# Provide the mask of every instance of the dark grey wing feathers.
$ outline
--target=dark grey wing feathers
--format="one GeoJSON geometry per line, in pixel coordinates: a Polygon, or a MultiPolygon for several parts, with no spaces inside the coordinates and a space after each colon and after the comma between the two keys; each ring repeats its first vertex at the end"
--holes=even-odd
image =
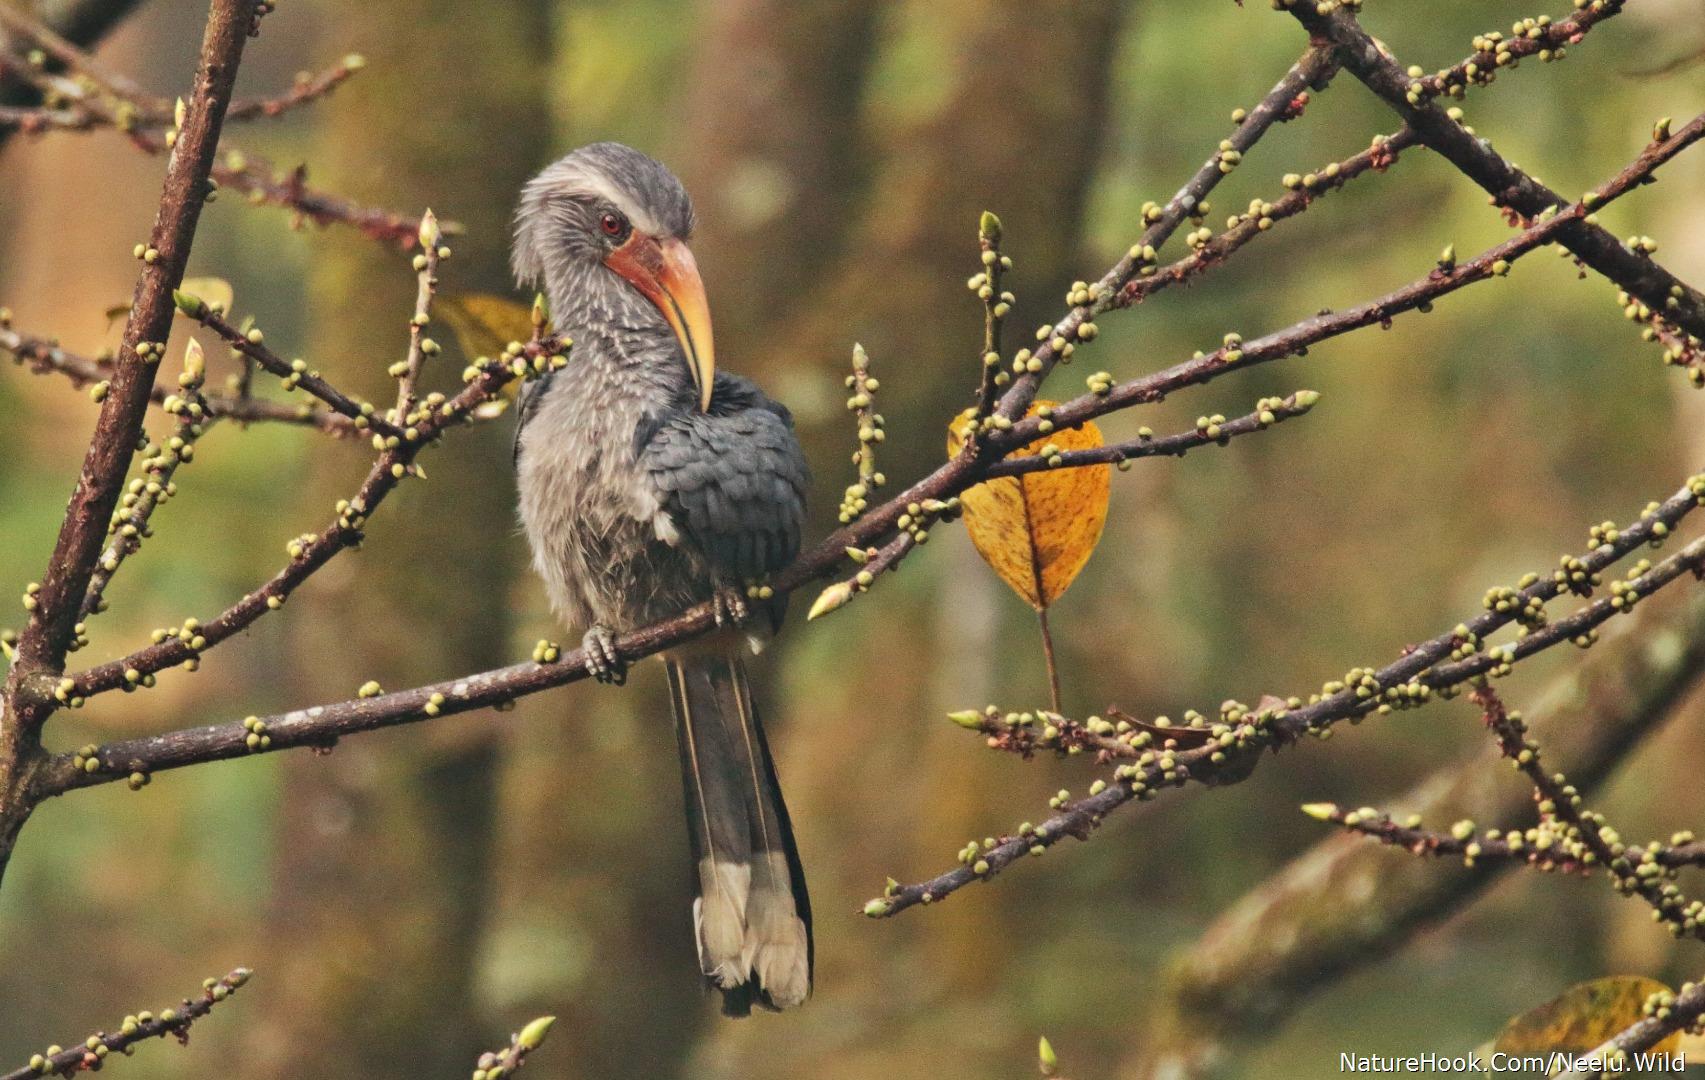
{"type": "Polygon", "coordinates": [[[797,555],[801,542],[808,471],[787,410],[742,377],[718,374],[709,413],[685,409],[647,420],[636,434],[637,456],[672,523],[719,571],[737,581],[759,578],[783,568],[797,555]]]}

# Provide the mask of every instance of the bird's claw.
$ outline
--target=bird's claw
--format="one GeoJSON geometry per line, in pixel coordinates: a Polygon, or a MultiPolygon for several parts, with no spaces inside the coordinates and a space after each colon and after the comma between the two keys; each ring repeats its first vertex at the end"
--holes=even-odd
{"type": "Polygon", "coordinates": [[[587,667],[592,677],[600,683],[619,686],[625,683],[628,663],[616,651],[614,635],[607,627],[597,624],[586,631],[582,639],[582,648],[585,654],[587,667]]]}
{"type": "Polygon", "coordinates": [[[750,617],[750,610],[744,595],[734,587],[722,586],[715,591],[712,600],[715,623],[718,628],[742,628],[750,617]]]}

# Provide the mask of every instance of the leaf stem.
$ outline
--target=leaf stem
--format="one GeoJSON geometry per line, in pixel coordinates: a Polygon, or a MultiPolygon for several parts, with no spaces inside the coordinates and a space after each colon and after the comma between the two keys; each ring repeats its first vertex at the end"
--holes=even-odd
{"type": "Polygon", "coordinates": [[[1037,612],[1044,657],[1050,686],[1050,709],[1057,714],[1062,712],[1060,683],[1054,646],[1046,607],[1038,607],[1037,612]]]}

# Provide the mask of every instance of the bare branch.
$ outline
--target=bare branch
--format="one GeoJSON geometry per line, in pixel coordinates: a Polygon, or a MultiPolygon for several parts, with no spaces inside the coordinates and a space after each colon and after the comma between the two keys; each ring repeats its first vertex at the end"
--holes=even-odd
{"type": "Polygon", "coordinates": [[[1700,917],[1705,911],[1697,901],[1689,902],[1667,878],[1661,869],[1671,869],[1657,860],[1655,851],[1627,848],[1601,816],[1583,809],[1580,794],[1561,773],[1549,773],[1542,762],[1540,748],[1527,737],[1527,729],[1519,714],[1508,710],[1494,689],[1482,685],[1470,695],[1482,709],[1485,722],[1496,739],[1501,751],[1534,786],[1542,830],[1549,825],[1555,843],[1579,865],[1599,865],[1612,877],[1618,892],[1638,895],[1652,907],[1655,917],[1667,925],[1675,936],[1705,936],[1700,917]]]}
{"type": "MultiPolygon", "coordinates": [[[[1469,903],[1516,862],[1489,855],[1468,864],[1402,859],[1345,836],[1333,835],[1301,852],[1216,915],[1194,941],[1170,958],[1162,996],[1133,1046],[1132,1078],[1185,1080],[1213,1075],[1213,1064],[1267,1038],[1310,997],[1349,975],[1377,964],[1469,903]]],[[[1606,625],[1603,641],[1531,699],[1531,727],[1584,792],[1598,787],[1676,712],[1676,706],[1705,681],[1705,590],[1694,590],[1681,604],[1643,605],[1631,618],[1606,625]]],[[[1514,825],[1531,820],[1534,805],[1524,785],[1509,783],[1509,763],[1489,744],[1438,768],[1393,800],[1400,819],[1415,812],[1442,823],[1465,820],[1514,825]]],[[[1484,844],[1493,830],[1475,832],[1484,844]]]]}
{"type": "MultiPolygon", "coordinates": [[[[168,396],[162,407],[176,419],[173,434],[162,445],[151,447],[152,452],[143,462],[143,475],[134,480],[121,498],[119,516],[113,522],[112,537],[95,568],[78,612],[84,620],[105,608],[104,591],[127,557],[139,550],[143,540],[150,535],[150,519],[159,505],[175,494],[174,477],[179,466],[193,459],[195,446],[211,421],[200,391],[205,375],[205,362],[199,342],[190,339],[179,384],[182,393],[168,396]]],[[[73,648],[81,647],[83,639],[80,634],[73,648]]]]}
{"type": "Polygon", "coordinates": [[[211,330],[236,352],[254,361],[258,366],[281,379],[287,392],[300,389],[322,402],[335,413],[347,419],[357,431],[369,430],[386,437],[400,437],[402,431],[378,412],[373,404],[352,399],[334,387],[301,360],[286,361],[264,344],[264,333],[258,328],[242,329],[233,324],[223,315],[195,299],[180,295],[178,302],[185,314],[211,330]]]}
{"type": "Polygon", "coordinates": [[[1253,205],[1222,233],[1199,242],[1192,254],[1127,283],[1118,294],[1114,307],[1129,307],[1170,286],[1186,282],[1220,264],[1252,240],[1273,228],[1276,224],[1299,215],[1320,199],[1368,172],[1383,172],[1396,163],[1401,152],[1417,144],[1412,131],[1403,129],[1390,135],[1376,136],[1367,150],[1308,174],[1287,174],[1284,180],[1290,192],[1274,202],[1253,205]]]}
{"type": "MultiPolygon", "coordinates": [[[[88,358],[68,352],[50,340],[18,332],[11,327],[8,313],[0,308],[0,351],[11,353],[16,362],[39,374],[59,374],[67,378],[75,388],[88,387],[101,400],[108,393],[115,370],[111,357],[88,358]]],[[[337,436],[357,435],[358,430],[348,417],[306,406],[292,406],[253,397],[203,393],[203,400],[208,417],[215,419],[230,419],[239,423],[268,422],[309,427],[337,436]]],[[[155,385],[150,389],[149,403],[161,408],[170,394],[165,387],[155,385]]]]}
{"type": "MultiPolygon", "coordinates": [[[[1531,220],[1567,206],[1569,202],[1498,155],[1491,146],[1427,99],[1426,87],[1407,76],[1394,58],[1365,33],[1344,5],[1318,5],[1291,1],[1285,5],[1318,42],[1331,43],[1339,61],[1393,108],[1423,143],[1438,152],[1489,194],[1495,203],[1531,220]]],[[[1705,295],[1687,285],[1645,254],[1630,250],[1583,214],[1558,232],[1556,239],[1590,267],[1695,336],[1705,338],[1705,295]]]]}
{"type": "Polygon", "coordinates": [[[1152,272],[1158,251],[1187,218],[1204,215],[1206,197],[1276,123],[1298,117],[1308,102],[1307,88],[1328,82],[1337,69],[1327,51],[1311,48],[1254,108],[1239,120],[1237,128],[1226,141],[1230,149],[1217,149],[1168,203],[1145,211],[1145,231],[1129,252],[1093,285],[1074,292],[1072,309],[1039,336],[1039,345],[1026,360],[1026,370],[1003,396],[996,415],[1011,424],[1026,413],[1042,382],[1059,360],[1070,356],[1078,341],[1094,337],[1092,317],[1115,306],[1120,293],[1130,282],[1152,272]]]}
{"type": "Polygon", "coordinates": [[[1646,543],[1664,538],[1705,499],[1705,472],[1652,511],[1585,555],[1565,557],[1563,570],[1510,592],[1515,602],[1498,604],[1455,629],[1406,650],[1402,657],[1377,670],[1358,669],[1307,703],[1251,710],[1232,704],[1201,746],[1147,753],[1134,765],[1123,766],[1086,799],[1061,801],[1056,814],[1030,831],[1004,838],[963,865],[925,882],[894,888],[865,908],[868,915],[890,916],[918,904],[938,901],[974,881],[988,879],[1012,862],[1067,837],[1086,838],[1109,812],[1133,800],[1152,798],[1160,789],[1245,778],[1260,753],[1367,713],[1413,707],[1476,678],[1506,674],[1511,664],[1543,648],[1565,641],[1589,643],[1592,630],[1616,614],[1633,608],[1626,596],[1644,597],[1688,574],[1705,577],[1705,538],[1697,541],[1630,580],[1614,596],[1598,599],[1510,645],[1483,647],[1493,633],[1569,590],[1589,589],[1592,577],[1646,543]]]}
{"type": "MultiPolygon", "coordinates": [[[[1651,143],[1634,162],[1578,203],[1544,217],[1502,243],[1465,262],[1444,259],[1432,273],[1378,299],[1340,313],[1320,315],[1249,342],[1236,337],[1214,351],[1163,370],[1085,395],[1054,407],[1052,417],[1057,425],[1071,425],[1136,404],[1159,401],[1175,390],[1208,382],[1233,370],[1294,355],[1304,355],[1311,345],[1372,325],[1387,326],[1397,315],[1410,311],[1428,312],[1433,302],[1465,286],[1506,274],[1515,260],[1558,239],[1565,230],[1584,220],[1595,207],[1605,205],[1644,183],[1657,169],[1705,136],[1705,113],[1662,140],[1651,143]]],[[[1013,441],[1029,441],[1037,436],[1036,418],[1015,422],[1010,433],[1013,441]]]]}
{"type": "MultiPolygon", "coordinates": [[[[263,584],[205,624],[193,620],[133,654],[59,681],[52,691],[56,700],[75,706],[92,694],[151,685],[156,672],[199,659],[201,653],[248,627],[269,611],[281,609],[292,592],[340,552],[360,543],[366,520],[403,479],[420,473],[414,458],[449,428],[468,421],[476,406],[489,400],[527,365],[523,359],[489,363],[479,371],[456,397],[444,402],[429,396],[430,412],[399,437],[380,437],[385,446],[354,496],[337,504],[335,521],[321,532],[297,537],[286,546],[291,561],[263,584]]],[[[542,362],[561,363],[558,340],[530,344],[525,351],[542,362]]]]}
{"type": "Polygon", "coordinates": [[[1233,438],[1265,430],[1286,420],[1305,415],[1317,403],[1319,396],[1315,391],[1301,390],[1282,398],[1261,399],[1252,412],[1231,420],[1218,416],[1202,416],[1191,431],[1158,438],[1146,429],[1136,439],[1091,449],[1063,451],[1050,457],[1034,456],[1013,456],[991,465],[987,472],[988,478],[1010,476],[1050,469],[1109,464],[1125,467],[1128,462],[1146,457],[1167,456],[1181,457],[1191,450],[1210,445],[1226,446],[1233,438]]]}
{"type": "Polygon", "coordinates": [[[249,969],[239,968],[218,979],[204,981],[202,994],[196,998],[185,998],[179,1007],[162,1009],[158,1014],[146,1010],[125,1018],[116,1032],[98,1032],[69,1049],[50,1047],[44,1053],[35,1055],[27,1065],[0,1075],[0,1080],[35,1080],[53,1074],[68,1076],[78,1072],[99,1070],[113,1054],[131,1055],[137,1045],[149,1039],[170,1036],[186,1042],[192,1025],[247,982],[251,975],[249,969]]]}

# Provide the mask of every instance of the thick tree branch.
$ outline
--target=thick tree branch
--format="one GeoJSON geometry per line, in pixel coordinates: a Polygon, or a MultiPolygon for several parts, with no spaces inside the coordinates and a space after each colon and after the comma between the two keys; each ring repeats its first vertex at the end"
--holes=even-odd
{"type": "Polygon", "coordinates": [[[5,693],[13,721],[32,733],[52,706],[40,682],[60,670],[90,578],[137,441],[174,311],[172,294],[181,281],[204,200],[222,123],[245,42],[253,31],[258,9],[252,0],[215,0],[204,36],[200,64],[168,166],[158,215],[143,255],[144,266],[126,324],[112,380],[56,545],[19,644],[5,693]]]}

